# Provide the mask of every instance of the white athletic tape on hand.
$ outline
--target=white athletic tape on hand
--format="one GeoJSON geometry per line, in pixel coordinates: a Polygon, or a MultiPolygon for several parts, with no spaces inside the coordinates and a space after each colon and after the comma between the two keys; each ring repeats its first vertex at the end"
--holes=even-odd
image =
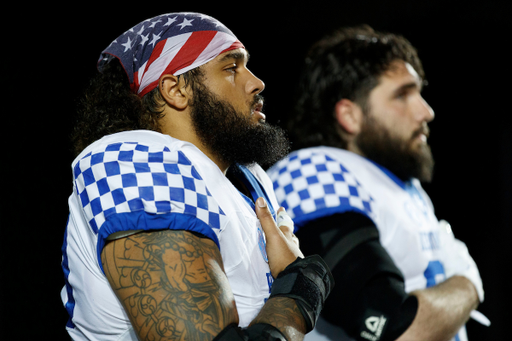
{"type": "Polygon", "coordinates": [[[278,227],[280,227],[284,225],[292,229],[293,232],[294,228],[294,223],[293,221],[287,213],[286,211],[282,211],[278,213],[276,222],[278,227]]]}
{"type": "Polygon", "coordinates": [[[476,264],[471,256],[465,243],[455,238],[450,224],[444,220],[439,221],[441,234],[439,234],[442,247],[444,253],[443,260],[443,265],[447,278],[457,275],[463,276],[470,280],[474,285],[477,291],[480,302],[484,302],[484,292],[482,282],[477,265],[476,264]]]}
{"type": "Polygon", "coordinates": [[[483,325],[488,327],[489,326],[491,325],[491,321],[484,315],[480,312],[476,310],[472,310],[474,311],[471,311],[470,316],[472,318],[476,321],[483,325]]]}

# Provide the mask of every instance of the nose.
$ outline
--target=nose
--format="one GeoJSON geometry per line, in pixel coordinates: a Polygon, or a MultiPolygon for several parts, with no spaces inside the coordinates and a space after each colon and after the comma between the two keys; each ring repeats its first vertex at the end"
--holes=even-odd
{"type": "Polygon", "coordinates": [[[249,70],[249,78],[246,84],[246,89],[245,89],[248,94],[252,94],[255,95],[260,93],[264,90],[265,86],[265,83],[251,72],[249,70]]]}
{"type": "Polygon", "coordinates": [[[435,118],[435,114],[434,111],[429,104],[425,101],[423,97],[420,96],[417,111],[417,119],[420,121],[430,122],[435,118]]]}

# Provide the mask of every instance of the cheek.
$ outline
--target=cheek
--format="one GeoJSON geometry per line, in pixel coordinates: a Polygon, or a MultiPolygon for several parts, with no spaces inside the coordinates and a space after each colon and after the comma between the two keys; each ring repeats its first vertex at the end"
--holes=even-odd
{"type": "Polygon", "coordinates": [[[415,130],[408,119],[404,117],[398,116],[393,116],[395,117],[390,117],[382,124],[382,128],[386,129],[389,132],[390,136],[398,140],[404,141],[404,143],[408,143],[411,139],[412,135],[413,135],[415,130]]]}
{"type": "Polygon", "coordinates": [[[388,106],[382,110],[372,113],[373,119],[377,122],[381,129],[384,129],[388,131],[390,135],[396,138],[403,138],[407,133],[407,123],[407,119],[403,113],[403,110],[398,110],[397,106],[388,106]]]}
{"type": "Polygon", "coordinates": [[[405,140],[409,140],[413,135],[419,127],[418,123],[413,114],[413,110],[405,105],[397,105],[392,108],[388,113],[389,113],[388,119],[386,123],[388,128],[394,133],[394,135],[405,140]]]}
{"type": "Polygon", "coordinates": [[[227,82],[227,81],[217,87],[216,91],[217,91],[219,95],[229,101],[242,101],[240,100],[244,98],[244,93],[243,89],[241,85],[236,83],[237,82],[227,82]]]}

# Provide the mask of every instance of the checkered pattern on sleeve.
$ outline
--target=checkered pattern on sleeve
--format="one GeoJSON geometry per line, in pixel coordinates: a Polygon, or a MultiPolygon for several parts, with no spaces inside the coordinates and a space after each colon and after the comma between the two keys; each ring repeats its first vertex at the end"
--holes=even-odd
{"type": "Polygon", "coordinates": [[[137,143],[114,143],[101,150],[90,152],[77,162],[73,169],[76,190],[92,230],[97,233],[105,221],[110,215],[144,210],[146,213],[159,214],[173,212],[193,215],[200,219],[213,228],[218,229],[223,225],[225,214],[209,192],[204,181],[190,161],[181,151],[171,151],[165,146],[148,146],[137,143]]]}
{"type": "Polygon", "coordinates": [[[341,164],[327,155],[305,149],[292,153],[285,159],[280,161],[267,172],[272,181],[278,203],[285,208],[292,218],[302,218],[307,215],[325,209],[344,211],[351,210],[356,210],[371,216],[373,199],[361,186],[354,176],[341,164]]]}

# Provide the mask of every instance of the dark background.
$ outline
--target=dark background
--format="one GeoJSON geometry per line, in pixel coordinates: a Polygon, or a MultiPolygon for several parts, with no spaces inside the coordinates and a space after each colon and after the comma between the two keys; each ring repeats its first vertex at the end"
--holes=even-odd
{"type": "Polygon", "coordinates": [[[417,47],[430,84],[423,95],[437,113],[431,127],[430,143],[436,160],[436,171],[433,183],[425,186],[435,205],[437,217],[450,221],[457,237],[465,241],[480,269],[487,300],[478,309],[493,321],[489,329],[471,321],[467,324],[470,340],[508,340],[508,329],[510,298],[505,277],[509,271],[512,206],[512,129],[509,124],[510,75],[511,1],[323,1],[319,0],[285,4],[277,2],[211,2],[206,5],[174,5],[170,2],[115,3],[81,2],[61,6],[16,4],[4,13],[2,32],[3,107],[2,112],[3,145],[1,166],[2,202],[0,215],[2,260],[0,300],[3,338],[11,332],[15,340],[47,339],[58,340],[65,339],[65,323],[67,318],[58,296],[63,282],[60,250],[67,217],[67,199],[72,189],[70,165],[73,159],[68,141],[76,99],[94,71],[99,53],[119,35],[142,20],[163,13],[179,11],[202,12],[216,17],[233,31],[251,53],[250,69],[267,84],[265,91],[267,120],[273,123],[284,122],[291,106],[299,66],[309,45],[322,35],[339,26],[367,23],[376,29],[403,34],[417,47]]]}

